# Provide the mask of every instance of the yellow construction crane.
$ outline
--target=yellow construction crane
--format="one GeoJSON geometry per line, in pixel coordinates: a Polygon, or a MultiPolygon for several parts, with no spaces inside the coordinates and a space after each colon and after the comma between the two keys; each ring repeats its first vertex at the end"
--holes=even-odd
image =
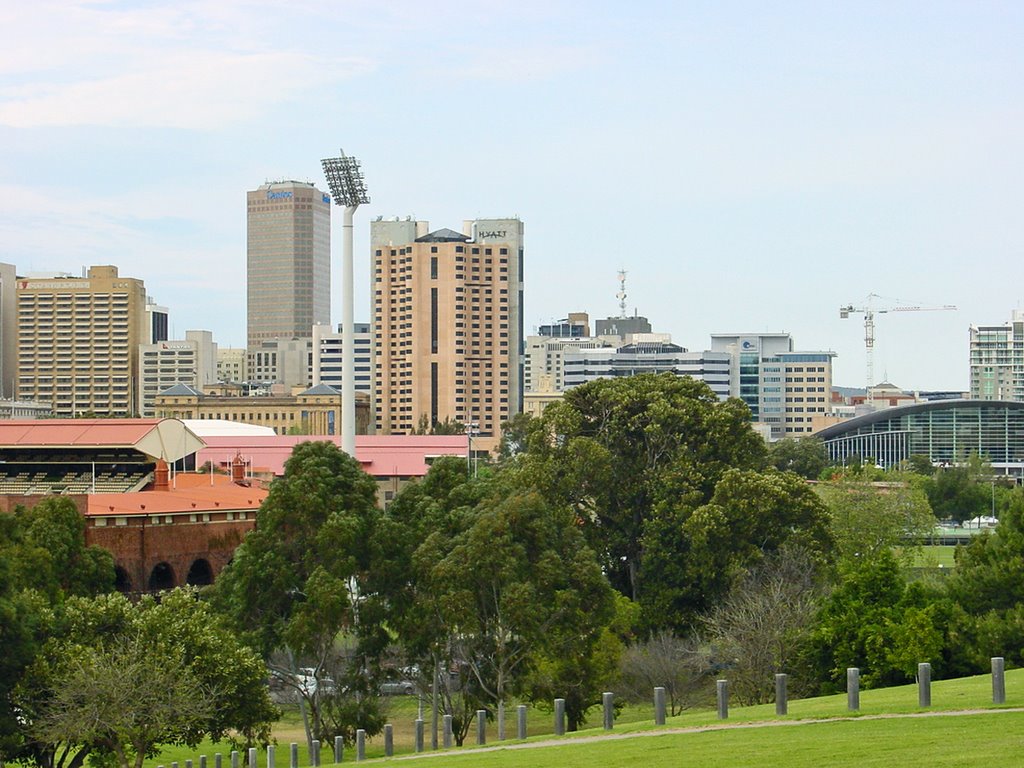
{"type": "Polygon", "coordinates": [[[888,300],[898,302],[891,306],[875,307],[874,300],[886,298],[874,293],[868,295],[863,306],[857,307],[851,304],[840,308],[840,317],[845,320],[852,313],[862,312],[865,316],[864,325],[865,329],[866,363],[866,403],[870,406],[873,400],[872,389],[874,385],[873,360],[873,353],[875,338],[875,328],[874,317],[876,313],[934,311],[957,310],[955,305],[929,306],[914,306],[902,305],[896,300],[888,300]]]}

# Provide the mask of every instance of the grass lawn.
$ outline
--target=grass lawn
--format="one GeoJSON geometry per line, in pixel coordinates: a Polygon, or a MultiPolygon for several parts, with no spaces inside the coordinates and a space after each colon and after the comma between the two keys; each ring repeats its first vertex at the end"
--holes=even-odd
{"type": "Polygon", "coordinates": [[[914,566],[919,567],[932,567],[955,568],[955,564],[954,555],[956,546],[930,545],[924,545],[915,561],[914,566]]]}
{"type": "MultiPolygon", "coordinates": [[[[789,715],[777,719],[773,704],[731,709],[726,725],[753,724],[774,721],[790,722],[835,717],[844,718],[838,723],[799,724],[793,727],[744,728],[682,734],[660,734],[649,738],[481,753],[467,746],[449,756],[433,758],[429,765],[533,766],[620,765],[643,760],[645,768],[661,765],[740,766],[744,765],[821,766],[845,765],[952,766],[1024,764],[1019,752],[1024,743],[1024,713],[989,713],[981,715],[874,720],[864,716],[919,713],[916,685],[861,691],[859,713],[847,712],[845,694],[789,701],[789,715]],[[915,756],[928,754],[928,759],[914,762],[915,756]]],[[[933,682],[931,712],[992,708],[990,675],[933,682]]],[[[396,756],[413,752],[417,698],[401,696],[390,699],[396,756]]],[[[276,726],[275,768],[289,768],[289,741],[300,743],[300,766],[309,764],[298,710],[290,710],[276,726]]],[[[230,768],[228,745],[203,744],[198,750],[167,749],[156,759],[146,761],[147,768],[194,760],[193,768],[198,768],[198,755],[207,754],[208,768],[213,768],[213,753],[223,751],[224,768],[230,768]]],[[[653,725],[653,705],[627,706],[616,721],[614,734],[664,730],[653,725]]],[[[668,728],[712,728],[723,725],[714,710],[689,711],[668,720],[668,728]]],[[[531,708],[528,717],[529,742],[549,737],[553,730],[551,713],[531,708]]],[[[1007,707],[1024,707],[1024,669],[1006,672],[1007,707]]],[[[367,758],[383,757],[383,739],[379,736],[367,743],[367,758]]],[[[566,743],[604,733],[598,727],[565,736],[566,743]]],[[[511,707],[506,718],[506,734],[515,734],[515,710],[511,707]]],[[[498,744],[496,723],[488,723],[487,744],[498,744]]],[[[323,745],[322,764],[332,763],[331,745],[323,745]]],[[[258,768],[266,768],[266,757],[262,750],[258,758],[258,768]]],[[[600,710],[594,710],[589,722],[600,724],[600,710]]],[[[425,710],[428,751],[430,709],[425,710]]],[[[352,748],[345,753],[345,763],[355,760],[352,748]]],[[[475,727],[471,731],[466,743],[475,742],[475,727]]]]}

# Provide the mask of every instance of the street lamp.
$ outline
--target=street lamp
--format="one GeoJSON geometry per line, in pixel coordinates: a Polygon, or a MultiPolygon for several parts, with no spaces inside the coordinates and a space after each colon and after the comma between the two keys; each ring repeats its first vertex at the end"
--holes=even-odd
{"type": "Polygon", "coordinates": [[[359,161],[352,157],[347,157],[342,150],[341,157],[322,159],[322,165],[327,183],[335,204],[344,207],[342,273],[342,424],[341,428],[342,450],[354,458],[355,452],[354,336],[353,222],[353,215],[360,204],[370,203],[359,161]]]}
{"type": "Polygon", "coordinates": [[[465,425],[465,430],[467,437],[467,475],[475,477],[475,473],[472,452],[472,440],[473,436],[479,434],[477,428],[479,423],[475,422],[467,422],[465,425]]]}

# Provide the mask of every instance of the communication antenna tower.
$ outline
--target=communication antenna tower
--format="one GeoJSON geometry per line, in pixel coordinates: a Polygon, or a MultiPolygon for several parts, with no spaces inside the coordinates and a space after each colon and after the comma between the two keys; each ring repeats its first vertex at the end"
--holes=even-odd
{"type": "Polygon", "coordinates": [[[623,268],[618,271],[618,279],[620,286],[619,290],[616,296],[619,300],[620,318],[626,318],[626,301],[627,295],[625,285],[627,273],[623,268]]]}

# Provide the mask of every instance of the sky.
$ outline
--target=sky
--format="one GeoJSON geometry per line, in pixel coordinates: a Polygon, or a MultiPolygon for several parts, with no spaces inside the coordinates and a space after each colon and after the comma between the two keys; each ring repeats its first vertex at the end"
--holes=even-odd
{"type": "MultiPolygon", "coordinates": [[[[1022,304],[1024,153],[1024,4],[1016,2],[633,2],[364,0],[40,1],[0,4],[0,257],[24,274],[115,264],[171,312],[172,334],[208,328],[221,346],[245,345],[245,192],[269,180],[323,181],[319,160],[343,151],[361,160],[372,201],[356,213],[356,320],[369,320],[369,222],[378,216],[408,216],[458,230],[464,219],[519,216],[525,223],[525,330],[578,311],[600,318],[618,314],[618,270],[626,270],[627,306],[691,351],[709,348],[711,333],[788,331],[800,350],[834,350],[836,385],[864,386],[864,314],[840,320],[839,306],[876,307],[956,305],[957,310],[876,314],[875,376],[907,389],[967,389],[969,325],[1004,323],[1022,304]]],[[[333,322],[340,320],[341,209],[334,209],[333,322]]]]}

